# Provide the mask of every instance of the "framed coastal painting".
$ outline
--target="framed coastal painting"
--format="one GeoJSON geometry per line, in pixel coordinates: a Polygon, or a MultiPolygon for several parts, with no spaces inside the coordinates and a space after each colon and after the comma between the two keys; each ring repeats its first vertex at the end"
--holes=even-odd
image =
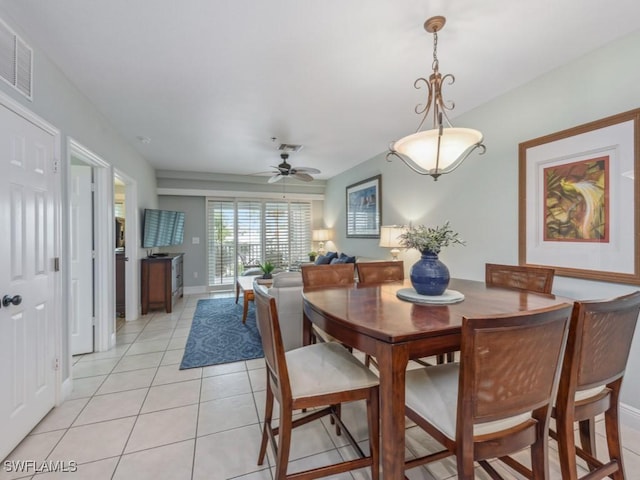
{"type": "Polygon", "coordinates": [[[637,173],[640,166],[640,109],[630,111],[519,144],[519,263],[523,265],[549,266],[555,268],[557,275],[633,284],[640,284],[640,243],[637,238],[640,231],[640,181],[637,173]]]}
{"type": "Polygon", "coordinates": [[[380,238],[381,213],[381,175],[377,175],[346,187],[346,236],[350,238],[380,238]]]}

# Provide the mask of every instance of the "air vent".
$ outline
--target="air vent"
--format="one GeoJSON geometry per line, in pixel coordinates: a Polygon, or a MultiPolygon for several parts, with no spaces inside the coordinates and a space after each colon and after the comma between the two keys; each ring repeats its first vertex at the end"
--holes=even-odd
{"type": "Polygon", "coordinates": [[[280,144],[277,150],[288,153],[293,153],[297,152],[303,148],[303,145],[287,144],[280,144]]]}
{"type": "Polygon", "coordinates": [[[33,51],[31,47],[27,44],[10,28],[0,19],[0,77],[24,95],[30,100],[32,99],[32,77],[33,51]]]}

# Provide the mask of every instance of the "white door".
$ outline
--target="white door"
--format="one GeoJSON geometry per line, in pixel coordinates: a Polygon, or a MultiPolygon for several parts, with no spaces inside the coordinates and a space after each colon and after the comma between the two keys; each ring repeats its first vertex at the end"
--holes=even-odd
{"type": "Polygon", "coordinates": [[[57,175],[53,170],[55,142],[53,136],[0,104],[0,165],[3,170],[0,181],[0,287],[0,458],[4,458],[55,405],[55,333],[56,312],[54,294],[55,279],[53,258],[55,220],[54,215],[54,188],[57,175]]]}
{"type": "Polygon", "coordinates": [[[92,233],[93,229],[92,180],[92,167],[87,165],[71,165],[70,185],[69,192],[71,209],[70,213],[71,233],[70,258],[71,264],[71,309],[70,313],[71,351],[73,355],[93,352],[93,242],[92,233]]]}

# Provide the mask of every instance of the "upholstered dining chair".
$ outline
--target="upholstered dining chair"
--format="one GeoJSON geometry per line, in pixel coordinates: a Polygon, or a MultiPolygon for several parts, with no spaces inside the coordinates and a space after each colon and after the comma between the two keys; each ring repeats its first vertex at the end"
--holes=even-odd
{"type": "Polygon", "coordinates": [[[619,407],[620,391],[640,308],[640,291],[630,294],[609,300],[575,302],[556,403],[552,414],[555,418],[557,435],[552,432],[552,437],[557,438],[562,477],[565,480],[574,480],[578,478],[576,455],[585,460],[590,471],[588,479],[610,477],[617,480],[625,479],[619,424],[619,407]],[[604,417],[609,459],[606,464],[596,459],[594,426],[594,417],[604,412],[604,417]],[[575,445],[574,422],[578,422],[581,448],[575,445]]]}
{"type": "Polygon", "coordinates": [[[474,318],[463,317],[461,339],[461,358],[459,363],[450,363],[406,371],[406,415],[446,448],[442,451],[405,462],[406,469],[456,455],[459,479],[474,479],[474,461],[478,461],[493,479],[502,478],[486,460],[501,457],[530,447],[532,468],[528,475],[537,480],[549,479],[548,450],[548,430],[551,407],[556,393],[562,358],[566,342],[571,305],[566,303],[553,307],[510,315],[474,318]]]}
{"type": "MultiPolygon", "coordinates": [[[[380,262],[361,262],[356,264],[357,276],[359,285],[371,285],[404,280],[404,261],[382,261],[380,262]]],[[[372,363],[377,369],[377,364],[374,358],[370,355],[366,353],[364,363],[368,368],[372,363]]]]}
{"type": "Polygon", "coordinates": [[[281,480],[293,478],[300,479],[312,479],[367,467],[371,468],[371,479],[379,479],[379,382],[377,377],[344,348],[336,343],[317,343],[285,352],[281,334],[275,298],[262,290],[256,290],[255,295],[256,316],[259,321],[267,373],[266,399],[263,429],[258,465],[263,465],[268,441],[272,445],[276,461],[275,478],[281,480]],[[358,458],[287,475],[292,432],[294,428],[320,418],[329,414],[356,450],[358,458]],[[369,435],[369,454],[365,455],[343,423],[336,409],[336,405],[357,400],[366,400],[369,435]],[[278,401],[280,407],[279,426],[272,426],[274,399],[278,401]],[[293,410],[316,409],[293,420],[293,410]]]}
{"type": "Polygon", "coordinates": [[[379,262],[361,262],[356,264],[358,283],[363,285],[376,284],[395,281],[401,281],[405,279],[404,270],[404,261],[381,261],[379,262]]]}
{"type": "MultiPolygon", "coordinates": [[[[304,288],[322,287],[343,286],[353,285],[355,281],[355,268],[353,263],[345,264],[302,265],[301,269],[303,284],[304,288]]],[[[312,339],[314,343],[318,341],[327,342],[337,342],[337,340],[315,325],[312,325],[312,339]]]]}
{"type": "Polygon", "coordinates": [[[551,294],[555,271],[553,268],[524,266],[507,265],[487,263],[485,266],[485,283],[488,285],[514,288],[541,293],[551,294]]]}

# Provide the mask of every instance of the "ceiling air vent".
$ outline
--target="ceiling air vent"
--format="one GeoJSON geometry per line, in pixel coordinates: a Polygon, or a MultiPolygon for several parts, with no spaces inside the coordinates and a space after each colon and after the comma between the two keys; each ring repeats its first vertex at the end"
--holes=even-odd
{"type": "Polygon", "coordinates": [[[278,150],[287,153],[293,153],[297,152],[303,148],[303,145],[287,144],[281,144],[278,146],[278,150]]]}
{"type": "Polygon", "coordinates": [[[11,29],[0,19],[0,77],[24,95],[30,100],[32,99],[32,76],[33,54],[32,48],[28,45],[11,29]]]}

